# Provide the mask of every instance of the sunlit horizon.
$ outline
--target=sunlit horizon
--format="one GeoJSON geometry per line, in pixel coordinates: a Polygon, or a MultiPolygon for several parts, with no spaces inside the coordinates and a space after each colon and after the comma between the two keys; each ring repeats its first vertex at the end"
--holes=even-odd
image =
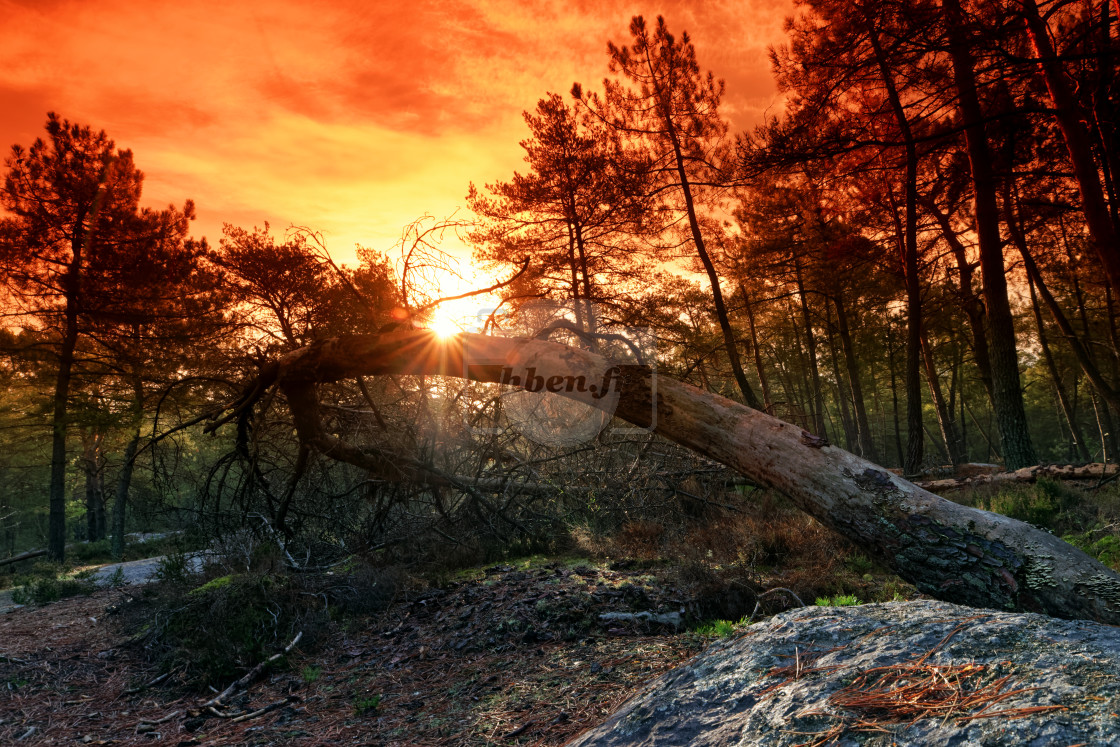
{"type": "MultiPolygon", "coordinates": [[[[43,135],[47,112],[106,131],[119,147],[131,149],[145,177],[143,205],[159,208],[193,199],[199,213],[192,232],[216,247],[224,222],[248,229],[268,222],[279,232],[294,224],[320,232],[336,261],[354,266],[357,245],[389,255],[403,226],[423,215],[444,217],[462,208],[469,185],[505,180],[524,167],[519,143],[527,134],[521,115],[550,91],[567,92],[574,80],[596,89],[607,72],[607,40],[624,40],[631,16],[664,14],[673,28],[690,31],[702,66],[727,79],[724,113],[737,131],[752,127],[776,101],[765,46],[780,37],[782,20],[793,5],[746,7],[741,4],[670,2],[654,8],[637,2],[545,3],[527,7],[512,1],[395,4],[338,2],[313,7],[298,3],[154,5],[125,0],[96,5],[28,4],[6,0],[0,50],[0,146],[7,158],[14,143],[26,147],[43,135]]],[[[445,250],[469,262],[468,248],[451,243],[445,250]]]]}

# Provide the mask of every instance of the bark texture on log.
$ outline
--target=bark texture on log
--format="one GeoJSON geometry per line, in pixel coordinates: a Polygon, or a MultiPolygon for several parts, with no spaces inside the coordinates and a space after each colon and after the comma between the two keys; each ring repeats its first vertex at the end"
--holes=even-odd
{"type": "Polygon", "coordinates": [[[528,390],[555,392],[605,410],[738,470],[757,484],[784,492],[799,508],[855,542],[925,593],[946,601],[983,607],[1042,612],[1055,616],[1120,624],[1120,575],[1047,532],[1009,518],[952,503],[794,426],[725,398],[651,372],[646,366],[617,365],[598,355],[541,340],[498,338],[466,333],[443,341],[428,330],[403,330],[380,335],[350,336],[323,340],[287,355],[263,372],[237,407],[243,412],[268,387],[278,382],[288,392],[300,438],[330,455],[354,448],[325,435],[309,401],[315,384],[366,375],[405,374],[441,375],[522,386],[528,390]]]}

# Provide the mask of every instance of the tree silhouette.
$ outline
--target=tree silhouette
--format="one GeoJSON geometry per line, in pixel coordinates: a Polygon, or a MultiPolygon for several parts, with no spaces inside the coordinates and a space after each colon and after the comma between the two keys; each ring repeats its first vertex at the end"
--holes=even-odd
{"type": "Polygon", "coordinates": [[[8,168],[0,203],[11,215],[0,222],[0,267],[8,290],[27,323],[41,325],[48,334],[43,338],[56,364],[51,418],[52,444],[49,496],[49,551],[52,558],[62,560],[65,549],[65,486],[68,410],[79,342],[98,324],[114,323],[145,311],[153,289],[159,289],[172,258],[165,250],[177,251],[194,209],[189,200],[181,211],[171,207],[161,212],[139,208],[143,175],[135,166],[131,151],[118,149],[106,133],[66,121],[51,113],[46,124],[47,140],[39,139],[27,150],[15,145],[5,164],[8,168]]]}
{"type": "Polygon", "coordinates": [[[596,322],[592,304],[613,302],[625,284],[639,274],[640,258],[634,242],[653,218],[644,199],[649,175],[644,155],[625,147],[615,131],[604,127],[586,112],[569,107],[557,93],[539,101],[534,113],[523,113],[532,137],[521,142],[530,171],[525,174],[515,173],[511,181],[486,185],[487,197],[472,184],[468,198],[471,209],[484,220],[483,226],[470,234],[480,261],[498,265],[516,265],[524,257],[531,258],[531,272],[543,288],[573,300],[577,326],[594,333],[596,322]]]}
{"type": "Polygon", "coordinates": [[[725,86],[710,73],[703,75],[696,60],[694,47],[686,32],[678,39],[670,33],[663,17],[658,17],[656,27],[651,35],[642,16],[635,16],[630,23],[631,45],[621,47],[609,42],[610,70],[622,78],[604,80],[604,94],[586,93],[578,82],[573,86],[572,95],[619,133],[636,138],[649,148],[658,193],[666,199],[674,192],[680,200],[672,207],[678,214],[683,213],[689,239],[709,281],[715,309],[734,376],[747,405],[756,409],[763,407],[747,380],[721,288],[718,271],[703,234],[699,198],[705,189],[716,190],[727,182],[721,163],[728,126],[717,111],[725,86]]]}

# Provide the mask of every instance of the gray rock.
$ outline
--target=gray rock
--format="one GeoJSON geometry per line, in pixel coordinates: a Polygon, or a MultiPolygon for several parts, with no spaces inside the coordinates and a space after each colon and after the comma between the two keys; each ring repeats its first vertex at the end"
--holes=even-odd
{"type": "Polygon", "coordinates": [[[850,607],[809,607],[787,612],[748,628],[742,636],[717,642],[687,664],[655,680],[602,725],[571,741],[571,746],[770,745],[1120,745],[1120,628],[1083,621],[1066,621],[1039,615],[981,610],[931,600],[850,607]],[[845,707],[840,701],[853,684],[880,692],[903,685],[893,674],[910,673],[909,683],[935,682],[973,692],[989,687],[976,708],[918,718],[845,707]],[[969,664],[981,667],[955,675],[949,667],[969,664]],[[980,712],[986,703],[989,717],[965,719],[959,717],[980,712]],[[1020,709],[1060,706],[1030,713],[1020,709]],[[996,691],[1007,697],[992,703],[996,691]]]}

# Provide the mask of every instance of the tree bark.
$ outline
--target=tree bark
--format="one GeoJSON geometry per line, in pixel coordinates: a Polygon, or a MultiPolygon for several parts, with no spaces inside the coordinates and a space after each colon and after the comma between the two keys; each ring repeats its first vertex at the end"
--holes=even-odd
{"type": "Polygon", "coordinates": [[[1077,452],[1082,461],[1088,462],[1091,458],[1077,420],[1075,411],[1070,402],[1049,345],[1033,279],[1028,275],[1028,282],[1033,314],[1038,331],[1039,345],[1048,371],[1051,377],[1057,398],[1062,412],[1066,420],[1077,452]]]}
{"type": "Polygon", "coordinates": [[[855,542],[924,592],[943,600],[983,607],[1038,611],[1060,617],[1120,623],[1120,575],[1047,532],[1015,520],[952,503],[772,416],[654,373],[644,366],[616,365],[599,355],[545,341],[462,334],[444,341],[428,330],[403,331],[326,339],[289,354],[269,366],[213,428],[236,417],[248,418],[256,401],[276,383],[287,396],[300,439],[336,459],[363,452],[326,433],[318,419],[317,384],[368,375],[444,375],[554,392],[609,412],[736,469],[757,484],[785,493],[795,505],[855,542]]]}
{"type": "Polygon", "coordinates": [[[847,370],[858,434],[858,454],[871,461],[877,461],[876,450],[871,432],[863,389],[860,379],[860,370],[853,343],[849,324],[847,308],[842,295],[838,294],[833,300],[837,315],[837,327],[847,370]]]}
{"type": "Polygon", "coordinates": [[[799,257],[794,256],[796,286],[806,338],[806,347],[810,377],[810,407],[815,430],[818,436],[827,439],[827,429],[825,423],[823,392],[817,356],[816,341],[812,327],[812,323],[806,290],[804,286],[802,269],[799,257]]]}
{"type": "Polygon", "coordinates": [[[970,45],[959,0],[943,0],[942,5],[950,42],[950,52],[973,184],[974,215],[980,251],[980,260],[990,333],[989,341],[993,383],[993,402],[1005,462],[1009,469],[1017,469],[1035,464],[1037,460],[1029,433],[1022,396],[1013,319],[1008,296],[999,225],[999,214],[996,196],[996,181],[985,123],[979,100],[970,45]]]}
{"type": "Polygon", "coordinates": [[[934,406],[947,455],[952,465],[957,466],[964,461],[963,452],[958,431],[952,416],[951,408],[946,404],[942,391],[933,355],[933,351],[924,328],[921,335],[921,344],[928,386],[934,406]]]}
{"type": "Polygon", "coordinates": [[[138,449],[141,438],[141,430],[143,411],[143,384],[139,377],[135,376],[133,382],[133,399],[131,406],[132,429],[124,454],[124,460],[119,473],[115,493],[112,514],[112,532],[111,551],[114,559],[119,560],[123,558],[126,511],[127,502],[138,449]]]}

